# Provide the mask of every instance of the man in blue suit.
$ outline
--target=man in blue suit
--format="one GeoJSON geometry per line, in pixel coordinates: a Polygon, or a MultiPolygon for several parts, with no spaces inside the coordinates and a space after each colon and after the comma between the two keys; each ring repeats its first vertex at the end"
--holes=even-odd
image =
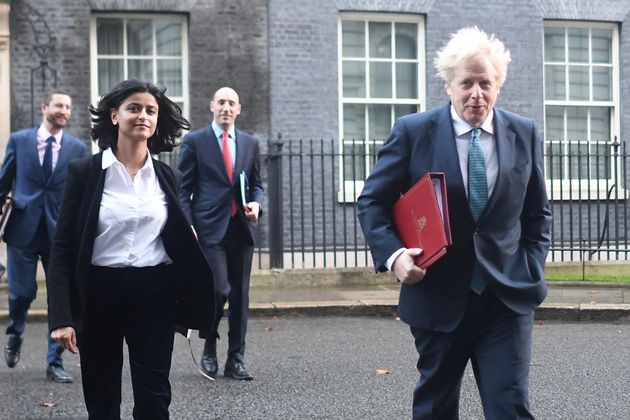
{"type": "MultiPolygon", "coordinates": [[[[6,227],[4,239],[7,244],[7,260],[9,291],[9,324],[6,330],[8,341],[4,348],[4,356],[8,367],[13,368],[19,361],[28,308],[36,297],[37,288],[36,275],[38,259],[47,273],[51,241],[57,220],[68,162],[89,154],[86,147],[80,140],[62,131],[71,116],[71,97],[64,90],[53,90],[44,97],[41,107],[43,119],[41,126],[12,133],[9,138],[4,161],[0,171],[0,202],[4,202],[7,195],[11,192],[13,200],[13,210],[6,227]]],[[[63,348],[48,336],[47,377],[52,381],[65,383],[72,382],[72,378],[63,368],[62,354],[63,348]]]]}
{"type": "Polygon", "coordinates": [[[450,104],[427,112],[405,116],[396,121],[358,200],[358,216],[378,271],[392,270],[402,284],[399,301],[400,319],[409,324],[419,356],[417,366],[420,376],[414,392],[413,419],[457,419],[459,415],[459,393],[464,370],[470,359],[479,390],[485,416],[489,419],[533,418],[529,408],[528,383],[534,309],[546,298],[547,289],[543,270],[550,242],[551,217],[543,172],[542,144],[533,121],[493,106],[506,76],[510,55],[501,41],[476,28],[461,28],[437,54],[435,64],[450,98],[450,104]],[[405,248],[395,233],[391,223],[391,208],[398,198],[426,173],[434,171],[445,172],[453,244],[444,256],[425,271],[414,265],[413,260],[423,250],[405,248]]]}
{"type": "Polygon", "coordinates": [[[260,176],[259,143],[256,138],[235,128],[235,121],[241,110],[238,94],[230,87],[223,87],[216,91],[210,104],[213,119],[212,123],[204,128],[189,133],[184,139],[180,149],[179,169],[182,173],[181,198],[183,208],[198,237],[212,270],[217,299],[215,323],[198,334],[206,340],[199,370],[205,377],[215,380],[218,370],[216,341],[219,337],[218,328],[225,303],[229,301],[228,324],[228,353],[223,376],[241,380],[252,380],[253,376],[244,364],[245,340],[248,316],[250,275],[259,217],[264,200],[264,192],[260,176]],[[241,191],[246,195],[243,199],[241,191]]]}

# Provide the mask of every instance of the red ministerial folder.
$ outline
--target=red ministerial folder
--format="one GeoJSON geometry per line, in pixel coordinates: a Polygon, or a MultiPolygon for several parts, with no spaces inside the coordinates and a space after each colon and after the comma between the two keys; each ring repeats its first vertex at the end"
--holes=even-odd
{"type": "Polygon", "coordinates": [[[399,199],[394,205],[392,211],[393,224],[400,240],[408,248],[420,248],[424,251],[415,260],[415,264],[424,270],[446,253],[447,247],[452,244],[447,202],[447,195],[445,174],[440,172],[431,172],[426,174],[406,192],[399,199]]]}

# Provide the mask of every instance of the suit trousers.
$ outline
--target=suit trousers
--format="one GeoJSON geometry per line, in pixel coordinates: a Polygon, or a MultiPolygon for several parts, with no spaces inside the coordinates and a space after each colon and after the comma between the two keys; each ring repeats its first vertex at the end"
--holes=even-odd
{"type": "Polygon", "coordinates": [[[225,303],[228,302],[228,358],[243,361],[245,349],[245,338],[247,329],[249,302],[249,288],[254,248],[253,245],[245,245],[246,226],[243,226],[235,216],[230,222],[225,236],[220,244],[204,248],[204,252],[212,270],[216,292],[216,307],[215,322],[209,330],[200,330],[199,337],[216,341],[219,337],[218,329],[220,321],[223,315],[225,303]]]}
{"type": "Polygon", "coordinates": [[[134,400],[133,418],[138,419],[167,419],[169,415],[168,409],[171,399],[169,376],[174,337],[175,315],[175,285],[169,268],[165,264],[152,267],[124,268],[92,267],[91,285],[87,295],[84,325],[78,340],[85,403],[90,419],[120,419],[121,389],[121,380],[123,360],[123,338],[127,343],[134,400]]]}
{"type": "MultiPolygon", "coordinates": [[[[24,333],[28,311],[37,293],[37,265],[40,258],[45,272],[47,272],[51,243],[48,234],[45,218],[42,216],[34,237],[26,247],[7,246],[7,275],[9,286],[8,302],[9,306],[9,324],[5,333],[22,337],[24,333]]],[[[63,367],[63,361],[61,355],[65,349],[48,335],[47,364],[63,367]]]]}
{"type": "Polygon", "coordinates": [[[420,376],[415,388],[413,402],[413,419],[458,419],[460,390],[464,371],[469,360],[472,365],[486,420],[515,419],[534,419],[529,407],[528,390],[528,379],[531,356],[533,313],[522,315],[513,311],[503,304],[490,289],[486,288],[482,295],[470,292],[467,308],[461,323],[454,331],[446,333],[423,330],[411,327],[419,357],[417,366],[420,376]]]}

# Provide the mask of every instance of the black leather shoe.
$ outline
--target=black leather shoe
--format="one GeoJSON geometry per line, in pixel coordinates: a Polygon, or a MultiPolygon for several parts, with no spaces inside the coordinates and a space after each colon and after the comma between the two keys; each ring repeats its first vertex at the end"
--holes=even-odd
{"type": "Polygon", "coordinates": [[[199,371],[202,375],[211,380],[214,381],[217,375],[218,369],[218,362],[216,357],[207,354],[203,354],[200,364],[199,371]]]}
{"type": "Polygon", "coordinates": [[[46,372],[47,378],[52,381],[59,383],[72,383],[73,379],[71,375],[66,372],[62,367],[54,365],[48,365],[46,372]]]}
{"type": "Polygon", "coordinates": [[[239,380],[251,380],[255,377],[249,372],[245,366],[244,362],[233,359],[229,359],[226,363],[224,372],[224,376],[239,380]]]}
{"type": "Polygon", "coordinates": [[[4,354],[6,363],[9,368],[15,367],[18,362],[20,358],[20,351],[23,339],[18,336],[10,333],[7,343],[4,348],[4,354]]]}

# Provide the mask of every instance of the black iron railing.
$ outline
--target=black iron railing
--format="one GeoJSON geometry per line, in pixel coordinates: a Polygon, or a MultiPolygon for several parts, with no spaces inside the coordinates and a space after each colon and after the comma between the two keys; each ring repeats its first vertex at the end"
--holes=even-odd
{"type": "MultiPolygon", "coordinates": [[[[343,268],[372,266],[371,257],[357,220],[355,204],[367,173],[375,161],[382,142],[344,141],[342,146],[338,140],[287,140],[279,138],[267,142],[261,163],[267,201],[262,218],[255,263],[259,269],[276,268],[343,268]]],[[[546,147],[544,158],[548,192],[554,217],[552,232],[552,244],[549,256],[549,261],[627,260],[630,252],[630,242],[627,234],[629,225],[629,158],[626,145],[615,140],[608,142],[562,142],[546,147]]]]}

